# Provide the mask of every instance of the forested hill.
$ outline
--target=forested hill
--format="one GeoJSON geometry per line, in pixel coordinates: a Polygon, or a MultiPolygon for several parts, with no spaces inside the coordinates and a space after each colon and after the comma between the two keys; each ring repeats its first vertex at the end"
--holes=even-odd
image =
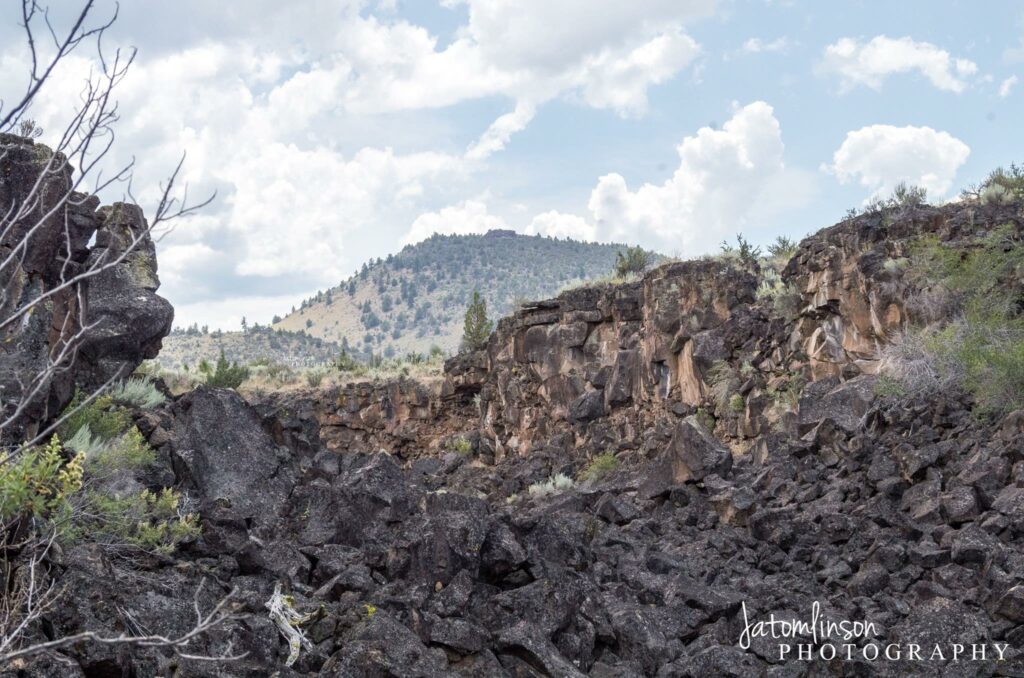
{"type": "Polygon", "coordinates": [[[493,230],[483,235],[435,235],[384,259],[367,262],[357,274],[303,302],[282,318],[275,318],[273,328],[307,332],[310,336],[336,342],[352,353],[392,356],[414,351],[427,352],[433,344],[451,353],[456,350],[461,336],[464,313],[475,289],[483,295],[492,319],[510,313],[520,301],[550,297],[563,288],[579,282],[608,276],[614,265],[616,253],[625,249],[622,245],[597,244],[535,236],[523,236],[507,230],[493,230]]]}

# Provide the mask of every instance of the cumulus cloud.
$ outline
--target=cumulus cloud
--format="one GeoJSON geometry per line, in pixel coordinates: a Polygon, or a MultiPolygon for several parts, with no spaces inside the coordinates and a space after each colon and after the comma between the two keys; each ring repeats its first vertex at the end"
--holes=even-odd
{"type": "Polygon", "coordinates": [[[970,153],[968,145],[944,131],[937,131],[928,127],[873,125],[848,132],[844,141],[833,155],[833,163],[823,169],[833,173],[841,183],[856,182],[872,191],[865,203],[877,197],[888,195],[900,181],[925,188],[931,196],[941,196],[949,192],[958,169],[967,159],[970,153]]]}
{"type": "Polygon", "coordinates": [[[1014,75],[1002,81],[999,88],[999,94],[1000,98],[1005,98],[1009,96],[1013,88],[1018,82],[1018,76],[1014,75]]]}
{"type": "Polygon", "coordinates": [[[879,35],[865,43],[853,38],[843,38],[825,48],[820,70],[825,73],[839,76],[841,89],[847,91],[861,85],[880,91],[885,79],[892,75],[916,71],[925,77],[938,89],[958,93],[962,92],[968,86],[969,78],[977,73],[978,67],[974,62],[961,58],[955,58],[948,52],[930,43],[915,41],[909,37],[895,38],[879,35]]]}
{"type": "Polygon", "coordinates": [[[742,47],[742,51],[749,53],[778,52],[784,52],[789,48],[790,44],[788,38],[782,37],[767,42],[759,38],[754,37],[745,41],[742,47]]]}
{"type": "Polygon", "coordinates": [[[757,207],[767,186],[784,171],[781,129],[771,106],[764,102],[756,102],[738,109],[720,130],[706,127],[681,142],[677,149],[681,163],[670,179],[661,184],[645,184],[631,191],[624,177],[616,173],[601,177],[591,195],[588,205],[601,240],[621,240],[634,239],[661,250],[694,253],[707,251],[724,237],[740,229],[757,207]]]}
{"type": "Polygon", "coordinates": [[[552,210],[535,216],[525,230],[527,235],[542,235],[555,238],[571,238],[576,240],[593,241],[597,238],[596,228],[584,219],[576,215],[563,213],[552,210]]]}
{"type": "Polygon", "coordinates": [[[470,199],[457,204],[448,206],[437,211],[424,213],[416,218],[408,232],[400,241],[403,246],[416,243],[426,239],[435,234],[456,235],[482,234],[492,229],[504,229],[510,227],[501,217],[489,214],[487,204],[482,200],[470,199]]]}
{"type": "Polygon", "coordinates": [[[527,231],[551,235],[563,235],[597,241],[635,242],[660,251],[679,253],[689,256],[710,252],[724,237],[730,237],[754,219],[762,220],[805,201],[810,190],[805,176],[786,170],[783,160],[784,150],[780,126],[770,105],[760,100],[735,110],[732,116],[720,129],[702,128],[694,135],[686,138],[677,147],[680,163],[671,177],[661,184],[646,183],[632,191],[623,175],[613,173],[600,177],[588,200],[589,220],[577,215],[552,212],[537,215],[527,231]]]}
{"type": "Polygon", "coordinates": [[[647,91],[649,87],[666,81],[691,62],[699,52],[698,44],[678,28],[654,37],[649,41],[623,53],[603,52],[589,60],[578,77],[583,84],[583,99],[592,107],[611,109],[625,116],[643,114],[647,107],[647,91]]]}

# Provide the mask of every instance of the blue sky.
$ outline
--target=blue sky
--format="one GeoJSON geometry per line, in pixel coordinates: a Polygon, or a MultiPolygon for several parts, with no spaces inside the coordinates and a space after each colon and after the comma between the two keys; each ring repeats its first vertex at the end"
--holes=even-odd
{"type": "MultiPolygon", "coordinates": [[[[996,166],[1023,160],[1024,7],[1015,2],[821,2],[678,0],[382,0],[305,0],[294,2],[124,1],[112,42],[139,47],[139,58],[120,90],[122,125],[113,161],[138,157],[136,190],[142,202],[183,149],[193,193],[217,189],[218,200],[199,216],[178,226],[159,243],[163,293],[176,305],[178,323],[234,328],[243,314],[262,323],[316,290],[340,281],[369,257],[383,256],[434,232],[473,233],[496,227],[586,239],[636,242],[669,254],[697,257],[740,230],[755,242],[813,232],[901,180],[926,185],[934,201],[949,199],[996,166]]],[[[70,109],[66,94],[88,69],[91,55],[83,52],[70,63],[34,113],[46,129],[57,129],[70,109]]],[[[0,27],[1,93],[15,85],[20,54],[12,18],[0,27]]]]}

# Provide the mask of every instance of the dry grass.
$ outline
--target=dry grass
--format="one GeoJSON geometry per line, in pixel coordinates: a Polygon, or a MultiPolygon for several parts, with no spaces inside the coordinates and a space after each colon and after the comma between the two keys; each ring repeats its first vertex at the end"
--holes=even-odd
{"type": "MultiPolygon", "coordinates": [[[[441,378],[445,357],[442,353],[423,357],[414,356],[398,359],[381,361],[374,365],[352,364],[343,369],[330,365],[305,368],[293,368],[275,363],[260,363],[248,365],[249,377],[237,388],[240,393],[247,394],[272,391],[277,392],[322,391],[352,383],[382,381],[403,378],[410,378],[429,384],[441,378]]],[[[154,361],[146,361],[137,372],[153,378],[161,378],[175,396],[188,392],[205,382],[204,375],[196,371],[173,370],[164,368],[154,361]]]]}

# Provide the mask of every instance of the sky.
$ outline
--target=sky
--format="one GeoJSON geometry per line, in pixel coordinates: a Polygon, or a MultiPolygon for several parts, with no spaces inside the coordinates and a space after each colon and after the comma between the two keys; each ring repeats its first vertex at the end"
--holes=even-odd
{"type": "MultiPolygon", "coordinates": [[[[150,212],[159,184],[184,153],[190,196],[217,195],[199,214],[179,223],[157,243],[162,292],[176,307],[175,324],[237,330],[242,317],[264,324],[318,290],[336,285],[366,262],[438,233],[480,233],[492,228],[594,241],[636,243],[672,256],[692,257],[716,251],[740,231],[755,244],[809,235],[904,181],[925,187],[932,202],[948,200],[998,166],[1024,161],[1024,9],[1020,2],[727,0],[210,0],[124,0],[103,48],[136,47],[139,55],[117,92],[120,117],[115,148],[104,162],[136,161],[133,193],[150,212]]],[[[66,121],[96,55],[84,48],[64,63],[31,112],[50,135],[66,121]]],[[[0,96],[7,101],[22,90],[26,60],[15,13],[0,11],[0,96]]],[[[76,1],[53,2],[52,20],[59,26],[76,1]]],[[[113,0],[96,0],[95,22],[110,15],[113,0]]],[[[101,197],[122,200],[124,186],[113,186],[101,197]]]]}

